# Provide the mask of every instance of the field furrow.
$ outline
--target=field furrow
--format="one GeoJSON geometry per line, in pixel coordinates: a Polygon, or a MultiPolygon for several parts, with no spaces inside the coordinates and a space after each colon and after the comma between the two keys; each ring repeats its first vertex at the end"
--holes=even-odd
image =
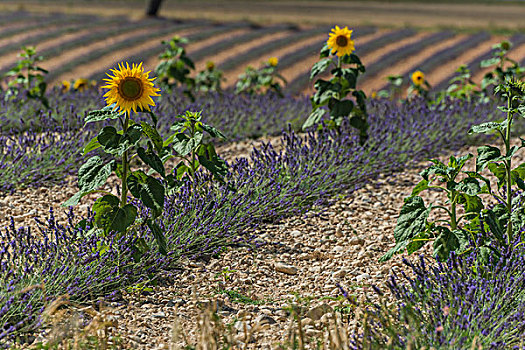
{"type": "Polygon", "coordinates": [[[144,61],[144,67],[150,71],[157,57],[150,57],[150,53],[162,51],[162,45],[159,43],[163,40],[169,40],[175,35],[185,36],[192,41],[196,41],[205,40],[209,44],[217,39],[241,33],[247,30],[238,25],[232,26],[206,27],[192,27],[185,30],[175,27],[171,29],[163,29],[162,31],[154,32],[123,41],[116,45],[102,49],[90,54],[90,59],[77,60],[81,65],[67,71],[60,79],[73,79],[80,76],[98,80],[104,77],[109,68],[113,67],[119,62],[125,61],[130,63],[135,61],[132,57],[141,57],[136,61],[144,61]]]}

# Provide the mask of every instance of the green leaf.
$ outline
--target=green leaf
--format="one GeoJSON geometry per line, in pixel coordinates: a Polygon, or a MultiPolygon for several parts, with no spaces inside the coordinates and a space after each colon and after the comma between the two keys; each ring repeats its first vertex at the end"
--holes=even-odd
{"type": "Polygon", "coordinates": [[[429,182],[427,180],[423,179],[415,186],[412,192],[411,196],[416,196],[420,194],[423,191],[429,188],[428,185],[429,182]]]}
{"type": "Polygon", "coordinates": [[[158,217],[162,212],[164,206],[165,194],[165,189],[161,182],[155,178],[144,173],[144,172],[140,170],[131,173],[126,180],[130,191],[136,198],[140,199],[145,206],[153,210],[154,214],[154,217],[158,217]]]}
{"type": "Polygon", "coordinates": [[[104,184],[111,173],[111,167],[113,162],[111,162],[104,164],[102,160],[99,156],[94,156],[87,160],[86,163],[81,166],[78,173],[78,185],[81,192],[87,192],[98,189],[100,187],[104,184]]]}
{"type": "Polygon", "coordinates": [[[330,116],[333,118],[341,117],[345,117],[349,116],[353,109],[354,105],[354,103],[350,100],[345,100],[341,101],[337,100],[333,100],[334,102],[330,109],[330,116]]]}
{"type": "Polygon", "coordinates": [[[167,253],[167,245],[165,237],[163,232],[159,225],[154,221],[150,219],[147,220],[147,225],[150,229],[157,243],[159,248],[159,252],[164,255],[168,254],[167,253]]]}
{"type": "Polygon", "coordinates": [[[215,177],[221,179],[228,174],[228,168],[225,161],[218,157],[212,144],[207,144],[205,145],[201,145],[198,150],[198,155],[199,163],[212,173],[215,177]]]}
{"type": "Polygon", "coordinates": [[[432,208],[431,204],[428,208],[425,207],[423,199],[418,196],[413,196],[406,199],[399,216],[394,231],[394,235],[396,242],[396,246],[387,252],[379,261],[382,262],[388,260],[395,254],[403,251],[408,244],[416,237],[420,235],[420,233],[425,231],[429,214],[432,208]]]}
{"type": "Polygon", "coordinates": [[[440,261],[446,261],[448,258],[451,251],[455,251],[460,245],[458,240],[455,234],[446,227],[442,226],[438,226],[435,228],[438,233],[433,245],[434,251],[434,256],[440,261]]]}
{"type": "Polygon", "coordinates": [[[319,123],[326,112],[326,110],[322,108],[318,108],[313,110],[310,114],[308,118],[303,125],[302,128],[304,130],[314,125],[319,123]]]}
{"type": "Polygon", "coordinates": [[[96,136],[90,140],[83,149],[83,156],[92,151],[101,147],[101,145],[98,141],[98,136],[96,136]]]}
{"type": "Polygon", "coordinates": [[[118,156],[122,156],[124,152],[128,150],[132,147],[136,145],[140,139],[142,132],[142,127],[136,124],[131,126],[130,126],[124,135],[121,135],[115,128],[111,126],[107,126],[103,128],[97,137],[98,142],[99,142],[107,153],[118,156]]]}
{"type": "Polygon", "coordinates": [[[506,178],[506,170],[504,164],[490,163],[487,167],[498,180],[498,188],[500,188],[504,185],[506,178]]]}
{"type": "Polygon", "coordinates": [[[485,183],[484,187],[482,188],[482,192],[486,190],[485,189],[489,192],[487,193],[491,193],[491,185],[489,180],[480,174],[476,172],[472,171],[465,171],[463,172],[469,176],[469,177],[478,179],[484,181],[485,183]]]}
{"type": "Polygon", "coordinates": [[[149,151],[146,151],[143,147],[139,147],[137,151],[137,153],[142,161],[149,166],[163,177],[165,177],[165,170],[164,165],[162,161],[158,156],[158,155],[153,152],[149,151]]]}
{"type": "Polygon", "coordinates": [[[316,76],[324,72],[330,65],[333,62],[331,58],[325,58],[320,60],[314,64],[311,70],[310,76],[310,80],[311,80],[316,76]]]}
{"type": "Polygon", "coordinates": [[[503,241],[504,241],[504,239],[505,231],[503,226],[500,221],[499,214],[498,216],[494,210],[495,209],[486,209],[482,211],[482,218],[484,221],[488,226],[492,234],[496,236],[498,240],[503,241]]]}
{"type": "Polygon", "coordinates": [[[120,199],[113,195],[105,195],[97,200],[93,205],[93,210],[95,213],[94,220],[97,227],[104,229],[107,234],[111,230],[123,233],[126,232],[127,228],[132,225],[135,221],[137,213],[137,209],[131,204],[127,204],[120,209],[120,199]]]}
{"type": "Polygon", "coordinates": [[[141,125],[142,131],[152,142],[157,152],[160,153],[163,147],[163,140],[159,133],[158,132],[155,127],[152,126],[145,122],[141,122],[141,125]]]}
{"type": "Polygon", "coordinates": [[[316,92],[312,98],[313,103],[317,106],[322,106],[328,103],[330,99],[338,97],[341,87],[340,83],[333,83],[330,81],[326,81],[322,79],[318,79],[314,85],[316,92]]]}
{"type": "Polygon", "coordinates": [[[113,110],[116,105],[117,104],[114,104],[107,106],[99,110],[92,111],[88,113],[84,120],[85,124],[84,125],[88,124],[88,123],[101,121],[109,119],[117,119],[122,112],[118,112],[113,110]]]}
{"type": "Polygon", "coordinates": [[[479,172],[483,170],[487,164],[494,161],[498,159],[501,155],[499,148],[492,146],[487,145],[479,147],[477,150],[478,154],[476,160],[476,171],[479,172]]]}
{"type": "Polygon", "coordinates": [[[479,213],[484,207],[483,203],[480,197],[476,195],[469,195],[464,193],[463,192],[462,197],[464,201],[462,204],[464,204],[466,213],[479,213]]]}
{"type": "Polygon", "coordinates": [[[202,123],[201,123],[200,127],[209,134],[213,137],[223,139],[227,139],[227,137],[221,132],[212,126],[202,123]]]}
{"type": "Polygon", "coordinates": [[[202,140],[203,134],[201,133],[196,133],[194,137],[192,138],[183,133],[179,133],[174,136],[172,147],[175,152],[180,156],[184,156],[188,155],[191,151],[196,149],[199,145],[202,140]]]}
{"type": "Polygon", "coordinates": [[[505,129],[507,125],[507,120],[504,121],[500,123],[496,122],[488,122],[477,125],[470,128],[468,132],[469,134],[476,133],[483,133],[492,132],[492,131],[505,129]]]}
{"type": "Polygon", "coordinates": [[[456,186],[456,190],[457,190],[466,194],[470,196],[474,196],[480,193],[481,192],[481,188],[479,184],[478,180],[472,177],[468,177],[464,179],[456,186]]]}

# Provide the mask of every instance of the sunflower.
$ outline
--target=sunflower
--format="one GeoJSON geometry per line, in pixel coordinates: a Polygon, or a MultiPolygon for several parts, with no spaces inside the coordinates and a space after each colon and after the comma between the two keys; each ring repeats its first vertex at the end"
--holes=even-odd
{"type": "Polygon", "coordinates": [[[206,64],[206,68],[210,71],[212,71],[215,67],[215,63],[212,61],[208,61],[206,64]]]}
{"type": "Polygon", "coordinates": [[[273,67],[277,66],[277,65],[279,61],[277,57],[272,57],[268,59],[268,64],[273,67]]]}
{"type": "Polygon", "coordinates": [[[348,27],[340,28],[337,26],[334,27],[329,34],[329,38],[327,42],[328,47],[332,50],[332,54],[337,53],[337,56],[341,57],[352,53],[355,49],[353,40],[351,40],[351,35],[353,31],[348,29],[348,27]]]}
{"type": "Polygon", "coordinates": [[[71,86],[71,82],[66,80],[64,80],[60,83],[62,84],[61,86],[61,90],[62,92],[66,92],[70,90],[71,86]]]}
{"type": "Polygon", "coordinates": [[[138,108],[149,111],[151,106],[154,106],[155,104],[151,96],[159,96],[160,89],[154,87],[152,81],[156,78],[149,78],[149,71],[144,73],[142,62],[139,65],[133,64],[130,69],[128,62],[124,67],[124,63],[119,63],[118,69],[112,69],[114,76],[107,74],[109,78],[104,79],[108,84],[101,87],[109,90],[104,95],[108,105],[116,103],[115,110],[119,107],[121,111],[130,112],[132,108],[135,113],[138,108]]]}
{"type": "Polygon", "coordinates": [[[78,91],[82,91],[86,89],[89,85],[89,81],[86,79],[80,78],[76,80],[75,80],[73,88],[78,91]]]}
{"type": "Polygon", "coordinates": [[[419,71],[415,71],[412,75],[411,78],[414,85],[418,86],[422,85],[425,80],[425,78],[424,73],[418,70],[419,71]]]}

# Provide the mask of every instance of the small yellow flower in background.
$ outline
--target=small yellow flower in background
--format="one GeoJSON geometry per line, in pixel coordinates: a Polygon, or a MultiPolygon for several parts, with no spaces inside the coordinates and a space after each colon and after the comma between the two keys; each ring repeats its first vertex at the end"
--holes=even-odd
{"type": "Polygon", "coordinates": [[[215,63],[212,61],[208,61],[206,64],[206,68],[211,71],[212,70],[215,68],[215,63]]]}
{"type": "Polygon", "coordinates": [[[91,80],[90,83],[91,87],[96,87],[98,84],[99,83],[95,80],[91,80]]]}
{"type": "Polygon", "coordinates": [[[419,71],[415,71],[412,75],[411,78],[414,84],[414,85],[419,86],[423,84],[425,80],[425,77],[423,72],[419,71]]]}
{"type": "Polygon", "coordinates": [[[268,59],[268,64],[273,67],[277,66],[279,61],[277,57],[272,57],[268,59]]]}
{"type": "Polygon", "coordinates": [[[89,86],[89,82],[87,79],[79,78],[80,79],[76,79],[73,86],[75,90],[79,91],[83,91],[85,89],[89,86]]]}
{"type": "Polygon", "coordinates": [[[371,98],[375,99],[377,96],[377,92],[375,91],[374,90],[371,94],[371,98]]]}
{"type": "Polygon", "coordinates": [[[353,40],[351,40],[351,35],[353,31],[348,29],[348,27],[340,28],[337,26],[330,31],[333,31],[329,34],[329,38],[327,41],[328,46],[331,50],[332,54],[337,53],[337,56],[341,57],[352,53],[355,49],[353,40]]]}
{"type": "Polygon", "coordinates": [[[71,82],[66,80],[64,80],[60,83],[62,84],[61,87],[62,92],[65,92],[70,90],[71,86],[71,82]]]}
{"type": "Polygon", "coordinates": [[[148,78],[150,72],[144,72],[141,61],[139,65],[133,63],[130,69],[128,62],[124,67],[124,63],[119,63],[118,69],[111,69],[114,76],[107,74],[109,78],[103,79],[108,83],[101,88],[110,89],[104,95],[108,105],[116,103],[115,109],[119,108],[129,114],[132,108],[135,113],[138,107],[143,110],[151,111],[149,106],[154,106],[155,104],[151,96],[159,96],[160,89],[154,87],[152,81],[156,78],[148,78]]]}

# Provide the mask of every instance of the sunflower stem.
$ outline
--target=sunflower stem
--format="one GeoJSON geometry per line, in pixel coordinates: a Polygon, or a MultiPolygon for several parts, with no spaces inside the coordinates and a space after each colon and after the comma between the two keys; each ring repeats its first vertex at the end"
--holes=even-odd
{"type": "MultiPolygon", "coordinates": [[[[123,152],[122,161],[122,186],[121,201],[121,205],[119,206],[124,207],[127,203],[127,195],[128,189],[127,185],[128,163],[128,151],[123,152]]],[[[124,120],[123,130],[123,134],[124,136],[127,131],[129,123],[129,114],[130,113],[126,112],[125,121],[124,120]]]]}

